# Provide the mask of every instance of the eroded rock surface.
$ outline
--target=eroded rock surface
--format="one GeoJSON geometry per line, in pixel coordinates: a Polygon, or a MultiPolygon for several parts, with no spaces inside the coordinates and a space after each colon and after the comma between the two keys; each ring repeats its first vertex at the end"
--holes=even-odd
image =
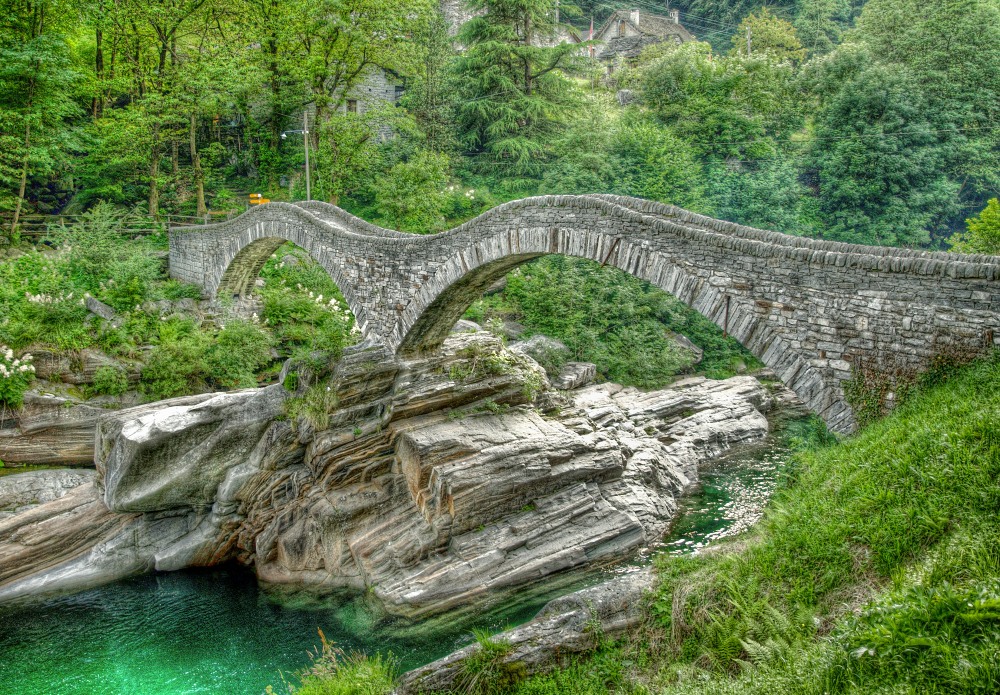
{"type": "Polygon", "coordinates": [[[696,479],[698,464],[734,446],[764,438],[773,395],[751,376],[721,381],[690,379],[649,394],[605,383],[559,394],[549,389],[544,372],[532,359],[507,350],[489,332],[454,334],[437,356],[401,362],[379,348],[361,346],[347,352],[328,379],[290,394],[280,387],[175,399],[112,413],[100,422],[96,448],[97,484],[81,484],[62,497],[1,521],[7,532],[0,534],[0,599],[91,584],[155,568],[166,570],[233,560],[254,566],[262,581],[325,592],[340,587],[369,590],[390,612],[419,618],[460,606],[471,607],[491,592],[516,587],[566,569],[616,560],[660,537],[674,516],[677,496],[696,479]],[[310,407],[288,409],[293,396],[310,407]],[[310,417],[286,418],[285,412],[308,412],[310,417]]]}
{"type": "MultiPolygon", "coordinates": [[[[530,622],[492,637],[492,641],[509,645],[509,650],[500,660],[518,676],[525,677],[548,671],[557,666],[567,664],[573,656],[596,649],[601,638],[613,638],[639,625],[643,618],[643,605],[648,591],[653,588],[655,577],[650,567],[611,580],[602,584],[575,592],[550,601],[530,622]]],[[[463,691],[464,663],[480,649],[479,644],[473,644],[431,663],[403,674],[393,695],[463,691]]]]}

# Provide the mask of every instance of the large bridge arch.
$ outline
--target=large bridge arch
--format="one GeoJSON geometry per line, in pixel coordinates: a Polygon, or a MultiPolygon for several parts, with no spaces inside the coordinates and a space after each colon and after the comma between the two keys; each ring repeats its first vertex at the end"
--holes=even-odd
{"type": "Polygon", "coordinates": [[[436,348],[464,309],[490,282],[517,265],[546,254],[561,254],[607,263],[671,293],[719,325],[754,353],[837,431],[850,431],[856,424],[842,387],[859,365],[880,365],[918,369],[944,347],[1000,345],[1000,258],[826,242],[745,227],[701,216],[670,206],[616,195],[530,197],[501,205],[452,230],[429,237],[381,229],[326,203],[266,204],[221,224],[170,230],[170,273],[176,278],[200,284],[209,297],[221,292],[246,293],[275,244],[287,239],[307,250],[327,271],[341,289],[365,339],[407,356],[436,348]]]}
{"type": "Polygon", "coordinates": [[[553,254],[582,258],[617,268],[672,295],[710,319],[721,329],[735,338],[770,368],[814,411],[834,427],[853,420],[853,414],[840,393],[824,387],[822,375],[792,349],[782,337],[748,307],[748,300],[733,298],[715,286],[688,272],[673,259],[640,245],[588,231],[564,227],[549,230],[529,230],[481,242],[445,263],[414,298],[400,318],[393,340],[399,344],[397,352],[405,357],[428,353],[438,349],[467,308],[497,280],[515,268],[534,259],[553,254]]]}

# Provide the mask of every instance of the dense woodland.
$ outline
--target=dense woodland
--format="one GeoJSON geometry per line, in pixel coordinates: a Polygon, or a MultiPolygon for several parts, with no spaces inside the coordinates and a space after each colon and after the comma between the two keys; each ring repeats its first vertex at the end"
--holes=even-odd
{"type": "MultiPolygon", "coordinates": [[[[275,200],[304,198],[302,140],[280,134],[300,127],[304,108],[317,120],[311,134],[314,194],[391,227],[418,232],[436,231],[506,199],[541,193],[617,192],[673,203],[715,216],[792,233],[867,243],[941,248],[1000,191],[1000,4],[995,0],[869,0],[780,0],[763,9],[755,0],[687,0],[677,3],[684,23],[702,42],[649,48],[636,65],[611,75],[572,44],[546,48],[524,38],[549,36],[555,29],[555,0],[471,0],[482,16],[462,26],[453,41],[434,0],[310,0],[296,4],[273,0],[172,0],[168,2],[33,0],[4,3],[0,46],[0,205],[8,235],[15,218],[29,212],[82,212],[101,200],[154,215],[230,210],[244,204],[247,192],[261,192],[275,200]],[[342,108],[351,90],[375,67],[391,70],[407,81],[402,105],[355,114],[342,108]],[[627,107],[615,98],[620,89],[631,94],[627,107]]],[[[617,5],[662,13],[665,3],[561,3],[559,19],[581,28],[600,22],[617,5]]]]}

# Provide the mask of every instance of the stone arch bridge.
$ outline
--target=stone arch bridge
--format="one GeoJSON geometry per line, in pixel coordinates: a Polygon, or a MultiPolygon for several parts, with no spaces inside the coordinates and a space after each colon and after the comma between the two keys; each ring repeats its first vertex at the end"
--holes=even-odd
{"type": "Polygon", "coordinates": [[[266,204],[221,224],[170,230],[170,273],[175,278],[200,285],[208,296],[248,294],[267,258],[287,240],[303,248],[327,270],[344,295],[365,338],[406,356],[436,349],[468,306],[490,285],[517,265],[549,253],[580,257],[617,267],[672,294],[716,323],[757,356],[835,431],[850,432],[856,423],[842,386],[860,365],[918,369],[948,346],[980,349],[1000,342],[1000,257],[950,254],[819,241],[745,227],[658,203],[610,195],[536,197],[505,203],[450,231],[427,237],[381,229],[326,203],[266,204]]]}

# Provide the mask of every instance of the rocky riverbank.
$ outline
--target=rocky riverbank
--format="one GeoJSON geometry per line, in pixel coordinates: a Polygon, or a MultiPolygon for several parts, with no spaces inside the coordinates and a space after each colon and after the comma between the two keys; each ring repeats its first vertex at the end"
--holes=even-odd
{"type": "Polygon", "coordinates": [[[76,486],[53,483],[52,499],[14,506],[17,512],[0,518],[0,601],[80,588],[141,572],[236,561],[254,567],[262,582],[325,593],[340,588],[366,590],[392,614],[419,617],[473,605],[493,592],[527,584],[559,571],[619,559],[659,537],[674,518],[677,497],[696,479],[699,464],[738,444],[757,441],[768,433],[767,413],[777,396],[749,375],[718,382],[693,377],[649,394],[604,383],[562,392],[551,389],[544,372],[523,352],[508,350],[491,334],[476,332],[451,336],[440,355],[402,362],[376,348],[354,347],[324,376],[288,365],[280,386],[175,399],[108,413],[98,420],[95,477],[76,486]]]}

